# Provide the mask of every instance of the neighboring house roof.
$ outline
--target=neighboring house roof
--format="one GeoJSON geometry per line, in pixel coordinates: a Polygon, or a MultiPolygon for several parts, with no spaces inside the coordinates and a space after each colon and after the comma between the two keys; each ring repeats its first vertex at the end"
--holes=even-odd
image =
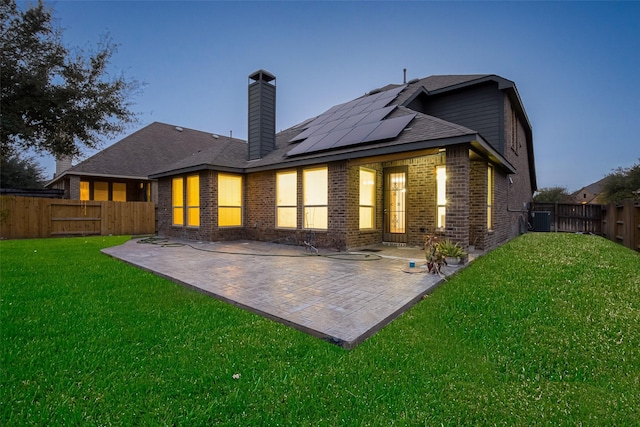
{"type": "MultiPolygon", "coordinates": [[[[148,179],[148,176],[160,170],[166,170],[172,165],[180,162],[203,151],[216,153],[224,149],[234,153],[246,152],[246,143],[241,140],[158,122],[154,122],[106,148],[55,177],[53,181],[47,184],[49,186],[67,175],[98,176],[137,179],[148,179]]],[[[225,160],[232,161],[229,155],[224,155],[225,160]]],[[[240,156],[244,160],[244,153],[240,156]]]]}
{"type": "Polygon", "coordinates": [[[593,204],[604,204],[601,194],[604,188],[604,185],[608,177],[605,177],[600,180],[590,184],[578,190],[571,194],[571,197],[574,199],[576,203],[593,204]]]}

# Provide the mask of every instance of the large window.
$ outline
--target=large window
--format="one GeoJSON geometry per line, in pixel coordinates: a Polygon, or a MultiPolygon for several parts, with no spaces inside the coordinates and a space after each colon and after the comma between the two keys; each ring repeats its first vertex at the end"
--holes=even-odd
{"type": "Polygon", "coordinates": [[[237,175],[218,174],[218,226],[223,227],[238,226],[242,226],[242,177],[237,175]]]}
{"type": "Polygon", "coordinates": [[[173,225],[184,225],[184,182],[183,178],[179,177],[180,178],[173,178],[172,183],[172,209],[173,225]]]}
{"type": "Polygon", "coordinates": [[[444,228],[446,225],[446,166],[436,166],[436,180],[437,184],[436,193],[437,203],[436,224],[437,228],[444,228]]]}
{"type": "Polygon", "coordinates": [[[200,225],[200,212],[199,203],[200,199],[199,194],[199,175],[192,175],[187,177],[187,201],[187,225],[196,227],[200,225]]]}
{"type": "Polygon", "coordinates": [[[91,200],[90,199],[90,182],[88,181],[81,181],[80,184],[80,200],[85,201],[91,200]]]}
{"type": "Polygon", "coordinates": [[[373,229],[375,226],[375,198],[376,188],[375,181],[376,173],[372,170],[361,168],[359,172],[359,183],[360,187],[359,202],[359,225],[360,229],[373,229]]]}
{"type": "Polygon", "coordinates": [[[288,228],[297,228],[297,171],[287,171],[285,172],[280,172],[276,174],[276,221],[277,227],[288,228]]]}
{"type": "Polygon", "coordinates": [[[303,180],[304,228],[315,229],[328,229],[328,169],[325,167],[320,168],[308,169],[303,171],[303,180]]]}
{"type": "Polygon", "coordinates": [[[126,202],[126,200],[127,188],[126,183],[112,183],[112,201],[125,202],[126,202]]]}
{"type": "Polygon", "coordinates": [[[93,182],[94,189],[93,200],[98,201],[109,201],[109,186],[108,182],[93,182]]]}
{"type": "Polygon", "coordinates": [[[493,167],[489,164],[487,171],[487,229],[492,231],[493,227],[492,209],[493,203],[493,167]]]}

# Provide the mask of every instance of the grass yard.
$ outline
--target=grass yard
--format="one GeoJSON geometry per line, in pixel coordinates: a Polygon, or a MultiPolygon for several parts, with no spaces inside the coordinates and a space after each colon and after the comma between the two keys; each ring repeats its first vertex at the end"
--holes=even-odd
{"type": "Polygon", "coordinates": [[[175,284],[100,254],[99,249],[123,243],[127,237],[0,241],[0,424],[7,426],[34,425],[242,425],[349,426],[430,425],[640,425],[640,254],[593,235],[527,234],[480,258],[357,349],[348,351],[175,284]]]}

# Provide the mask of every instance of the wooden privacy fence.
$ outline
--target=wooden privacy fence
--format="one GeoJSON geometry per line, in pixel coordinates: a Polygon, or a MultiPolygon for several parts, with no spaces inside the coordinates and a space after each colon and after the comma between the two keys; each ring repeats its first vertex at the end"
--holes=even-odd
{"type": "Polygon", "coordinates": [[[155,234],[155,204],[150,202],[83,201],[28,197],[2,196],[0,200],[0,237],[5,239],[38,238],[65,236],[141,234],[155,234]]]}
{"type": "Polygon", "coordinates": [[[538,231],[578,232],[598,234],[602,234],[602,229],[603,209],[602,205],[572,204],[550,203],[534,203],[532,207],[532,212],[550,212],[550,220],[551,230],[535,230],[538,231]]]}
{"type": "Polygon", "coordinates": [[[606,205],[592,205],[549,203],[533,203],[532,208],[532,214],[542,212],[550,214],[550,230],[534,230],[538,231],[579,232],[597,234],[637,251],[640,251],[640,200],[626,200],[620,203],[613,203],[606,205]]]}
{"type": "Polygon", "coordinates": [[[621,203],[614,203],[604,206],[605,212],[603,223],[603,236],[634,250],[640,251],[640,201],[636,200],[626,200],[621,203]]]}

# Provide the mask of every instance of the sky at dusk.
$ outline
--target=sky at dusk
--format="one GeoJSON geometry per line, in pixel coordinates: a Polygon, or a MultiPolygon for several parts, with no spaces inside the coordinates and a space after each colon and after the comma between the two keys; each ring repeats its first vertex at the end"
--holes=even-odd
{"type": "MultiPolygon", "coordinates": [[[[437,74],[496,74],[515,82],[533,129],[538,188],[560,186],[572,191],[598,180],[616,168],[632,166],[640,157],[640,2],[261,2],[70,1],[47,1],[64,30],[65,44],[91,50],[106,32],[120,46],[111,63],[111,71],[145,83],[143,91],[132,100],[140,121],[121,137],[155,121],[247,139],[247,76],[261,67],[277,77],[277,130],[285,129],[378,87],[403,81],[403,68],[407,68],[407,80],[437,74]]],[[[40,158],[49,179],[55,170],[52,158],[40,158]]],[[[105,140],[104,147],[118,140],[105,140]]]]}

